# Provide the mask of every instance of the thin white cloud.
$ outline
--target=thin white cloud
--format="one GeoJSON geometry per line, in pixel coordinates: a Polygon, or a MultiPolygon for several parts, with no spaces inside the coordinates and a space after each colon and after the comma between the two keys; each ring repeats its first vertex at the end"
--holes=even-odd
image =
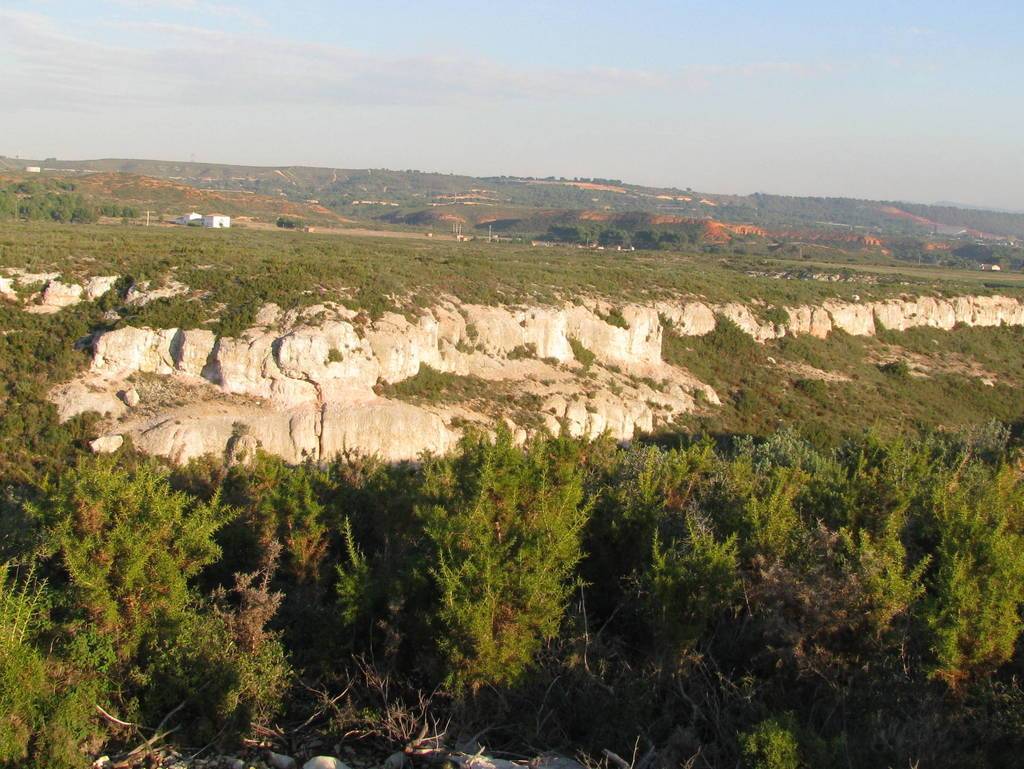
{"type": "MultiPolygon", "coordinates": [[[[103,43],[70,33],[45,15],[0,10],[0,47],[17,77],[0,79],[0,98],[16,109],[102,109],[151,105],[249,107],[295,104],[345,106],[427,106],[518,101],[532,103],[656,90],[670,93],[680,89],[705,87],[710,82],[727,78],[802,77],[827,74],[829,67],[788,62],[693,67],[671,72],[607,68],[580,70],[549,70],[514,68],[484,59],[461,59],[439,56],[384,56],[331,45],[203,27],[197,15],[179,21],[115,20],[100,23],[121,30],[132,44],[103,43]]],[[[189,10],[209,5],[201,0],[117,0],[133,6],[152,4],[189,10]]]]}
{"type": "Polygon", "coordinates": [[[155,11],[168,11],[191,14],[200,19],[207,17],[215,17],[235,20],[248,23],[254,26],[264,27],[268,25],[266,19],[239,5],[211,2],[204,0],[107,0],[108,4],[136,12],[155,11]]]}

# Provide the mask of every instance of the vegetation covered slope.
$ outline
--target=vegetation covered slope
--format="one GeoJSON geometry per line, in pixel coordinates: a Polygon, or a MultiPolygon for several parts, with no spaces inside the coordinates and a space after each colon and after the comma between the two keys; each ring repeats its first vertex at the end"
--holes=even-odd
{"type": "MultiPolygon", "coordinates": [[[[141,228],[27,223],[0,226],[0,266],[73,276],[120,275],[125,279],[103,298],[39,316],[0,302],[0,766],[77,767],[104,753],[117,757],[150,737],[159,722],[178,748],[232,747],[257,731],[280,742],[315,730],[327,744],[371,746],[382,755],[447,722],[449,742],[483,732],[486,745],[518,755],[541,748],[599,759],[603,750],[650,756],[647,766],[767,767],[1014,766],[1021,751],[1024,693],[1020,688],[1024,533],[1020,329],[915,330],[870,338],[784,339],[759,346],[725,322],[704,338],[666,337],[663,355],[716,385],[725,404],[634,447],[544,437],[518,448],[507,435],[471,436],[450,456],[390,467],[366,457],[292,467],[266,455],[234,468],[218,456],[172,470],[124,448],[110,458],[89,457],[90,418],[58,425],[46,391],[88,362],[79,340],[120,323],[241,329],[268,300],[289,308],[337,297],[368,313],[413,309],[447,293],[486,303],[542,302],[593,294],[624,300],[687,292],[714,301],[817,302],[833,296],[887,297],[906,291],[1013,291],[1012,279],[951,272],[942,280],[908,267],[852,282],[757,277],[781,263],[734,255],[643,254],[516,246],[346,239],[300,233],[141,228]],[[136,307],[124,301],[130,281],[172,279],[187,283],[193,292],[136,307]]],[[[429,398],[443,383],[432,381],[410,395],[429,398]]]]}
{"type": "Polygon", "coordinates": [[[378,202],[413,209],[466,201],[478,206],[508,205],[534,208],[655,212],[699,218],[709,216],[727,221],[751,222],[774,228],[811,227],[830,225],[865,228],[884,233],[903,232],[925,234],[966,229],[995,236],[1024,238],[1024,214],[933,205],[840,198],[783,196],[759,193],[748,195],[721,194],[684,189],[647,187],[613,179],[490,177],[382,169],[340,169],[290,166],[266,167],[189,162],[112,159],[72,161],[31,161],[0,158],[0,167],[17,168],[32,164],[59,170],[126,172],[185,182],[196,186],[249,191],[267,195],[283,194],[294,200],[318,199],[322,203],[349,214],[367,210],[385,214],[388,209],[371,205],[378,202]]]}
{"type": "Polygon", "coordinates": [[[15,212],[23,219],[51,219],[61,222],[94,222],[101,216],[142,220],[149,211],[153,222],[191,212],[220,213],[249,220],[274,222],[281,216],[316,224],[339,224],[346,221],[337,214],[321,206],[274,196],[261,195],[235,190],[215,190],[203,189],[173,181],[122,173],[99,173],[84,175],[41,175],[12,173],[0,175],[0,219],[13,218],[15,212]]]}

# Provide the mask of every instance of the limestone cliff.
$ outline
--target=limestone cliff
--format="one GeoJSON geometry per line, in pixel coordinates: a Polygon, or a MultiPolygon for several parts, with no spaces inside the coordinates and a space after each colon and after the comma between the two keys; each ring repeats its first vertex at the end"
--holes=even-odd
{"type": "Polygon", "coordinates": [[[915,327],[1024,325],[1024,303],[1001,295],[950,298],[910,297],[874,302],[834,302],[778,308],[735,302],[719,305],[689,299],[612,307],[600,299],[557,306],[486,306],[445,302],[411,317],[389,312],[374,320],[330,302],[286,313],[271,304],[262,309],[255,326],[236,337],[216,337],[211,331],[125,327],[98,335],[92,341],[92,361],[88,371],[51,394],[63,419],[90,410],[107,416],[105,440],[94,444],[98,451],[119,447],[118,436],[130,436],[139,449],[181,462],[206,454],[236,453],[260,446],[291,461],[327,459],[347,451],[378,454],[387,460],[411,459],[425,451],[446,452],[467,423],[490,427],[503,418],[524,438],[530,430],[565,431],[577,437],[608,433],[621,440],[655,429],[696,408],[697,398],[713,406],[719,399],[712,389],[661,358],[666,323],[677,336],[710,334],[724,317],[761,343],[787,335],[875,334],[880,327],[900,331],[915,327]],[[386,388],[418,376],[425,368],[486,382],[490,397],[462,403],[441,400],[413,403],[382,395],[386,388]],[[147,375],[168,386],[143,385],[147,375]],[[142,399],[131,383],[139,381],[142,399]]]}

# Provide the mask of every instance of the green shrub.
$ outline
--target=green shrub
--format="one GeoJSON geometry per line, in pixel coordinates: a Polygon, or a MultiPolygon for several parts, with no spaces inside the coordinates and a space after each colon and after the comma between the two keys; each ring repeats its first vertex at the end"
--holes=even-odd
{"type": "Polygon", "coordinates": [[[879,364],[879,370],[889,376],[899,379],[908,379],[910,376],[910,369],[909,364],[903,359],[879,364]]]}
{"type": "Polygon", "coordinates": [[[760,312],[762,319],[768,322],[782,327],[790,321],[789,314],[785,307],[773,305],[760,312]]]}
{"type": "Polygon", "coordinates": [[[801,769],[806,766],[801,759],[799,742],[790,715],[782,718],[771,718],[761,722],[752,730],[741,735],[740,739],[745,766],[749,769],[801,769]]]}
{"type": "Polygon", "coordinates": [[[151,648],[152,662],[146,671],[151,682],[146,698],[146,709],[156,717],[169,712],[182,702],[188,705],[180,716],[186,727],[181,737],[204,743],[224,735],[245,734],[251,724],[266,724],[282,710],[288,698],[292,673],[279,638],[273,634],[261,634],[255,644],[249,636],[238,633],[245,625],[231,621],[233,614],[208,610],[187,614],[174,636],[151,648]]]}
{"type": "Polygon", "coordinates": [[[472,375],[460,375],[449,372],[443,372],[425,364],[421,364],[416,375],[392,384],[378,385],[378,393],[386,397],[435,403],[455,401],[460,402],[492,393],[495,385],[472,375]]]}
{"type": "MultiPolygon", "coordinates": [[[[744,549],[751,556],[755,554],[774,560],[786,560],[802,544],[806,529],[794,502],[807,480],[806,474],[798,468],[772,468],[765,478],[752,479],[754,488],[744,501],[739,525],[744,549]]],[[[740,460],[732,469],[743,477],[747,471],[740,460]]]]}
{"type": "Polygon", "coordinates": [[[653,625],[660,644],[671,653],[683,651],[695,644],[715,614],[730,604],[739,583],[737,546],[734,535],[723,541],[716,539],[708,523],[691,514],[686,517],[685,537],[672,539],[666,546],[662,545],[660,536],[656,534],[652,545],[651,562],[644,577],[646,592],[647,611],[653,618],[653,625]]]}
{"type": "Polygon", "coordinates": [[[828,398],[828,388],[826,383],[820,379],[798,379],[794,384],[794,388],[816,401],[821,402],[826,402],[828,398]]]}
{"type": "Polygon", "coordinates": [[[248,466],[234,468],[228,481],[232,496],[244,509],[243,519],[231,527],[231,534],[243,537],[256,535],[255,550],[248,551],[247,556],[257,562],[265,561],[266,553],[280,542],[284,551],[283,572],[295,583],[314,583],[321,579],[330,530],[334,524],[334,518],[321,501],[321,492],[327,481],[325,474],[313,464],[290,466],[281,459],[260,451],[248,466]]]}
{"type": "Polygon", "coordinates": [[[40,501],[29,508],[44,528],[41,550],[69,604],[71,627],[111,645],[116,661],[131,661],[145,638],[158,633],[186,613],[191,600],[187,580],[221,555],[212,534],[225,523],[228,514],[216,501],[205,505],[169,489],[166,474],[153,462],[143,463],[133,472],[116,465],[114,458],[86,458],[75,468],[64,473],[40,501]]]}
{"type": "Polygon", "coordinates": [[[965,463],[954,472],[944,473],[937,480],[931,500],[937,544],[927,619],[933,635],[933,649],[936,659],[934,674],[956,688],[964,681],[995,669],[1011,658],[1022,629],[1020,610],[1024,597],[1024,489],[1016,472],[1007,466],[994,472],[975,461],[965,463]]]}
{"type": "Polygon", "coordinates": [[[586,519],[581,478],[570,443],[562,440],[535,444],[525,452],[513,446],[508,431],[502,431],[494,444],[480,439],[465,440],[457,458],[434,460],[426,467],[423,490],[427,500],[418,510],[432,552],[430,569],[440,599],[437,611],[438,639],[449,684],[458,689],[516,682],[529,665],[543,642],[556,636],[572,586],[572,576],[581,554],[580,533],[586,519]]]}
{"type": "Polygon", "coordinates": [[[621,309],[617,307],[613,307],[606,313],[599,313],[599,317],[608,324],[620,328],[625,329],[629,329],[629,324],[623,315],[621,309]]]}
{"type": "Polygon", "coordinates": [[[596,359],[596,355],[575,338],[570,337],[569,342],[574,358],[582,365],[584,369],[588,369],[592,366],[596,359]]]}
{"type": "Polygon", "coordinates": [[[2,564],[0,568],[0,765],[14,764],[27,758],[33,735],[42,727],[45,712],[44,708],[50,687],[44,658],[32,644],[46,621],[46,605],[42,587],[31,574],[19,583],[10,564],[2,564]]]}
{"type": "Polygon", "coordinates": [[[535,358],[536,356],[536,347],[533,343],[526,345],[520,345],[508,352],[507,358],[511,360],[517,360],[535,358]]]}

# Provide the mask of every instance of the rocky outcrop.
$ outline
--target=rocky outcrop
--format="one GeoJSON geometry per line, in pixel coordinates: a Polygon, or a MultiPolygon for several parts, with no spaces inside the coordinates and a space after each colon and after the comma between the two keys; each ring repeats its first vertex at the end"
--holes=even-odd
{"type": "Polygon", "coordinates": [[[809,335],[821,339],[826,338],[833,328],[832,317],[825,308],[802,305],[786,308],[788,319],[785,329],[792,335],[809,335]]]}
{"type": "Polygon", "coordinates": [[[39,303],[27,307],[26,312],[44,314],[54,313],[65,307],[71,306],[81,302],[84,291],[83,286],[76,284],[67,284],[55,279],[48,282],[45,286],[40,296],[39,303]]]}
{"type": "Polygon", "coordinates": [[[834,301],[824,302],[823,307],[831,318],[833,327],[853,336],[871,336],[875,334],[875,325],[872,305],[866,304],[834,301]]]}
{"type": "Polygon", "coordinates": [[[619,311],[625,323],[625,327],[611,324],[589,309],[582,307],[572,307],[565,310],[567,325],[566,334],[594,353],[600,363],[636,369],[661,365],[662,328],[656,308],[627,305],[619,311]]]}
{"type": "Polygon", "coordinates": [[[759,320],[748,306],[737,303],[729,303],[716,308],[719,314],[735,323],[743,332],[752,337],[757,342],[761,343],[784,336],[786,332],[786,327],[780,324],[759,320]]]}
{"type": "Polygon", "coordinates": [[[118,280],[118,276],[97,276],[91,278],[85,282],[84,287],[85,295],[86,299],[93,301],[100,298],[113,288],[118,280]]]}
{"type": "Polygon", "coordinates": [[[596,437],[607,431],[612,435],[629,436],[642,432],[650,432],[654,427],[654,414],[646,404],[641,402],[623,402],[604,391],[600,391],[592,398],[579,397],[567,398],[562,395],[554,395],[543,405],[546,426],[551,433],[557,435],[563,430],[573,437],[596,437]]]}
{"type": "Polygon", "coordinates": [[[180,345],[175,342],[183,333],[177,329],[159,329],[126,327],[101,334],[94,341],[91,369],[112,378],[126,377],[136,372],[146,373],[169,374],[175,370],[174,349],[180,350],[180,345]]]}
{"type": "Polygon", "coordinates": [[[101,297],[114,286],[118,279],[118,276],[99,276],[91,278],[84,285],[62,282],[57,274],[39,274],[17,273],[15,278],[0,278],[0,294],[6,299],[17,300],[18,296],[14,289],[15,282],[21,285],[34,285],[41,277],[46,279],[43,290],[34,296],[35,302],[26,306],[25,310],[30,313],[43,314],[50,314],[86,300],[92,301],[101,297]]]}
{"type": "Polygon", "coordinates": [[[662,302],[657,305],[658,313],[670,324],[673,331],[681,336],[702,336],[712,332],[716,326],[716,320],[714,312],[707,304],[698,301],[682,303],[662,302]]]}
{"type": "Polygon", "coordinates": [[[258,324],[236,337],[217,337],[207,329],[156,329],[127,327],[100,334],[93,341],[90,371],[51,392],[62,420],[89,410],[104,415],[106,434],[95,450],[113,450],[114,436],[130,436],[139,449],[180,463],[207,454],[236,457],[259,446],[292,462],[327,459],[348,452],[376,454],[387,460],[413,459],[424,452],[442,453],[454,444],[465,421],[491,426],[504,417],[522,439],[533,428],[591,437],[607,432],[623,441],[698,408],[698,403],[719,404],[716,392],[661,358],[664,328],[684,337],[710,334],[724,317],[762,344],[789,334],[825,338],[836,330],[865,337],[882,328],[1024,325],[1024,304],[1012,297],[983,297],[907,297],[874,302],[833,301],[780,308],[784,313],[733,303],[713,306],[698,300],[612,307],[600,302],[581,305],[519,307],[443,304],[410,316],[388,312],[375,320],[329,303],[287,312],[268,305],[257,315],[258,324]],[[417,376],[425,367],[493,382],[494,394],[477,396],[481,403],[454,403],[441,400],[412,403],[381,396],[383,389],[417,376]],[[150,375],[187,391],[146,390],[139,375],[150,375]],[[574,345],[591,352],[597,365],[591,368],[575,360],[574,345]],[[521,394],[528,406],[512,402],[521,394]]]}
{"type": "Polygon", "coordinates": [[[126,295],[126,302],[131,305],[141,306],[158,299],[170,298],[188,293],[189,287],[175,280],[171,280],[164,285],[156,288],[150,288],[150,281],[144,281],[130,287],[126,295]]]}
{"type": "Polygon", "coordinates": [[[108,435],[97,438],[89,443],[91,450],[96,453],[111,453],[118,450],[123,445],[124,441],[123,436],[119,435],[108,435]]]}

